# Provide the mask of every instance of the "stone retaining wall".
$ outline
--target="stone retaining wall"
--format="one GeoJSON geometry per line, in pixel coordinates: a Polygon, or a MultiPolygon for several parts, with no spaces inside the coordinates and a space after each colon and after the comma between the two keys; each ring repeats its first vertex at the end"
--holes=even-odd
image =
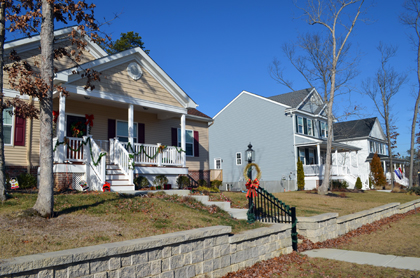
{"type": "Polygon", "coordinates": [[[420,207],[420,199],[402,204],[398,203],[392,203],[344,216],[338,217],[338,213],[327,213],[310,217],[298,217],[298,225],[297,223],[298,233],[304,236],[313,242],[318,242],[337,237],[362,226],[393,215],[406,212],[413,209],[420,207]]]}
{"type": "Polygon", "coordinates": [[[61,278],[81,277],[86,278],[132,278],[146,277],[163,278],[220,277],[232,271],[255,264],[256,262],[292,252],[291,241],[291,224],[275,224],[269,227],[251,230],[231,236],[231,226],[217,226],[197,229],[125,241],[80,248],[13,258],[0,261],[0,277],[61,278]]]}

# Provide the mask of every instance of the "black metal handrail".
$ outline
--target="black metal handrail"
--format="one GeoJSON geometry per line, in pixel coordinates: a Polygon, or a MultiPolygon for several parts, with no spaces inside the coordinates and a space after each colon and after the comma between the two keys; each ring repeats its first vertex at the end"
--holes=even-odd
{"type": "Polygon", "coordinates": [[[187,174],[188,179],[189,177],[190,183],[190,187],[198,187],[199,185],[197,181],[189,175],[187,174]]]}
{"type": "Polygon", "coordinates": [[[260,186],[256,190],[257,194],[248,198],[249,203],[248,218],[248,222],[252,223],[255,221],[275,223],[292,223],[292,244],[293,250],[297,251],[297,231],[296,227],[297,223],[296,211],[295,207],[291,207],[287,205],[260,186]]]}

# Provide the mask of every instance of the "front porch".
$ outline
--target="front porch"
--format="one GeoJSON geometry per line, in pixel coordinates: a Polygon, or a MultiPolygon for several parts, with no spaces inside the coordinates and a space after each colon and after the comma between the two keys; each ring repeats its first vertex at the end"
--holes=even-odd
{"type": "MultiPolygon", "coordinates": [[[[320,141],[320,142],[297,144],[297,151],[303,165],[305,176],[305,189],[310,190],[318,187],[324,178],[326,165],[325,167],[327,148],[326,141],[320,141]]],[[[344,180],[348,183],[350,188],[354,187],[358,176],[360,176],[359,171],[359,159],[358,152],[360,148],[344,144],[332,142],[332,148],[331,159],[330,178],[333,180],[344,180]]],[[[363,182],[363,188],[368,188],[368,184],[363,182]]]]}
{"type": "Polygon", "coordinates": [[[158,144],[146,144],[121,142],[116,138],[108,140],[95,140],[90,136],[85,136],[81,138],[73,137],[65,137],[63,141],[54,138],[53,143],[55,147],[54,158],[54,172],[56,175],[56,181],[66,182],[68,186],[78,190],[82,190],[80,183],[84,180],[90,190],[101,191],[104,184],[108,182],[111,186],[111,191],[132,191],[136,189],[133,182],[135,174],[145,176],[151,185],[155,176],[164,174],[168,179],[168,183],[174,188],[176,188],[176,178],[180,175],[188,175],[188,168],[184,167],[185,163],[185,156],[180,148],[158,144]]]}

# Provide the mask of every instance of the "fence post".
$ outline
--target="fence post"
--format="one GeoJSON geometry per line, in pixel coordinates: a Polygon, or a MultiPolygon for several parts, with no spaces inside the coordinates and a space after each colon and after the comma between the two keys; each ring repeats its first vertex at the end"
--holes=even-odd
{"type": "Polygon", "coordinates": [[[114,163],[114,139],[111,139],[110,137],[109,142],[109,161],[110,163],[114,163]]]}
{"type": "Polygon", "coordinates": [[[291,236],[292,234],[292,247],[294,251],[297,251],[298,247],[297,249],[298,240],[297,235],[298,235],[297,230],[297,224],[296,209],[295,207],[291,207],[291,211],[292,225],[291,236]]]}
{"type": "Polygon", "coordinates": [[[162,166],[162,152],[161,154],[160,149],[161,143],[157,143],[158,148],[157,161],[157,165],[158,167],[162,166]]]}

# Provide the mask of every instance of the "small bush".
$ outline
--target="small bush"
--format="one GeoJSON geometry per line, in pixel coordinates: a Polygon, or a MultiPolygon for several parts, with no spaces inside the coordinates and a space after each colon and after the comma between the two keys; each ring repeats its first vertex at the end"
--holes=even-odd
{"type": "Polygon", "coordinates": [[[143,188],[149,187],[149,182],[146,177],[142,176],[138,176],[134,179],[135,189],[137,190],[143,188]]]}
{"type": "Polygon", "coordinates": [[[188,177],[186,176],[180,176],[182,175],[178,176],[177,181],[176,181],[178,185],[179,188],[182,189],[186,188],[190,186],[190,181],[188,177]]]}
{"type": "Polygon", "coordinates": [[[297,164],[297,180],[298,190],[304,190],[305,184],[305,175],[304,173],[303,164],[299,157],[298,159],[297,164]]]}
{"type": "Polygon", "coordinates": [[[211,187],[218,188],[222,185],[222,181],[218,180],[213,180],[211,183],[211,187]]]}
{"type": "Polygon", "coordinates": [[[160,187],[161,189],[163,186],[163,185],[168,183],[168,180],[165,175],[158,175],[153,182],[153,183],[156,187],[160,187]]]}
{"type": "Polygon", "coordinates": [[[363,187],[360,177],[357,177],[357,182],[356,180],[355,188],[360,189],[358,190],[362,189],[362,185],[363,187]]]}
{"type": "Polygon", "coordinates": [[[198,185],[201,186],[207,186],[207,181],[203,179],[199,179],[198,181],[198,185]]]}
{"type": "Polygon", "coordinates": [[[368,178],[369,188],[372,189],[372,181],[371,177],[368,178]]]}
{"type": "Polygon", "coordinates": [[[408,189],[407,192],[408,193],[412,195],[416,195],[420,196],[420,187],[412,187],[408,189]]]}
{"type": "Polygon", "coordinates": [[[221,191],[218,188],[214,187],[208,187],[200,186],[195,190],[200,191],[205,193],[206,191],[208,192],[217,193],[221,191]]]}
{"type": "Polygon", "coordinates": [[[17,178],[19,184],[19,188],[22,189],[32,188],[37,186],[37,178],[32,175],[28,173],[21,173],[17,178]]]}
{"type": "Polygon", "coordinates": [[[348,185],[348,183],[346,181],[332,180],[332,189],[347,189],[348,185]]]}

